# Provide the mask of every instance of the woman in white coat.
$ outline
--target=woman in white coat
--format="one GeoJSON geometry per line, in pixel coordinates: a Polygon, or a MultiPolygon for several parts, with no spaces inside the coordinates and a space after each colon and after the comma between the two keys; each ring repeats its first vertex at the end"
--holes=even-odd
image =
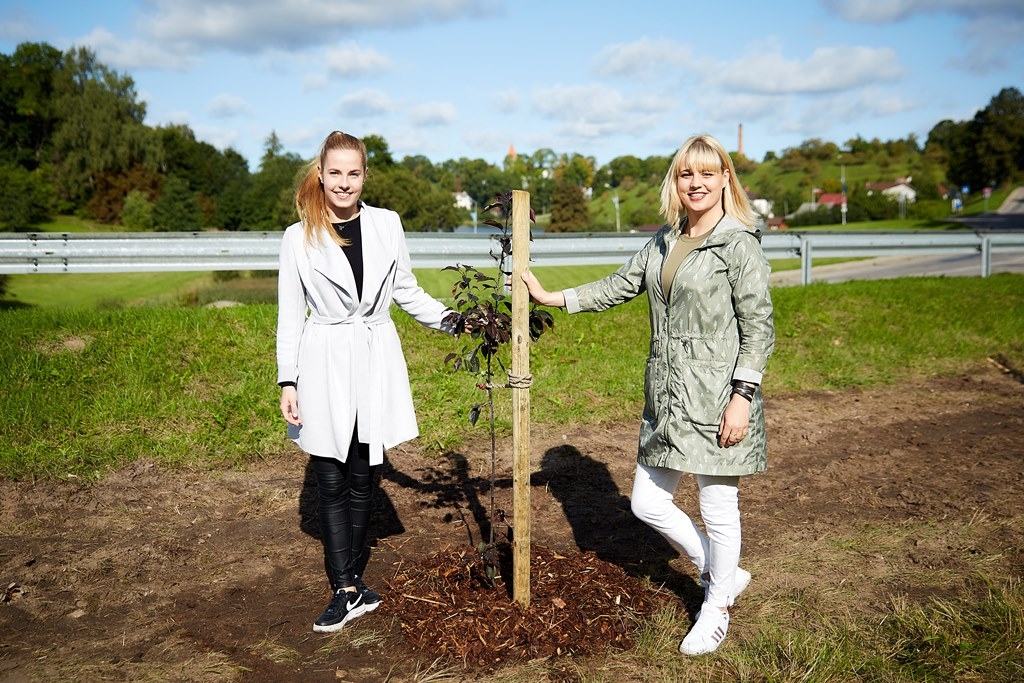
{"type": "Polygon", "coordinates": [[[445,319],[452,311],[420,289],[413,274],[400,217],[393,211],[368,206],[359,200],[367,172],[367,152],[362,140],[337,130],[328,135],[295,195],[300,221],[285,230],[280,254],[277,353],[280,406],[291,439],[310,456],[318,487],[320,523],[331,596],[329,605],[314,622],[313,631],[332,632],[380,605],[380,595],[366,587],[361,577],[368,558],[366,543],[375,467],[383,462],[384,450],[418,436],[405,359],[390,312],[393,302],[426,327],[454,333],[445,319]]]}

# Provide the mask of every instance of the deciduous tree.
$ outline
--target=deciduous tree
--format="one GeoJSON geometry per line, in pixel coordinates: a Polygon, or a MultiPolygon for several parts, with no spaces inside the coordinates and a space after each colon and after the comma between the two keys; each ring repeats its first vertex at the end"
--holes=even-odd
{"type": "Polygon", "coordinates": [[[83,206],[95,190],[97,177],[102,173],[118,172],[140,163],[145,164],[148,151],[153,152],[153,137],[143,124],[145,106],[137,101],[133,80],[109,69],[98,62],[94,53],[86,48],[77,48],[66,53],[63,66],[58,75],[54,105],[58,121],[53,134],[53,170],[58,196],[71,209],[83,206]]]}
{"type": "Polygon", "coordinates": [[[565,232],[585,230],[590,224],[589,210],[581,187],[565,179],[561,179],[555,183],[549,230],[553,232],[565,232]]]}

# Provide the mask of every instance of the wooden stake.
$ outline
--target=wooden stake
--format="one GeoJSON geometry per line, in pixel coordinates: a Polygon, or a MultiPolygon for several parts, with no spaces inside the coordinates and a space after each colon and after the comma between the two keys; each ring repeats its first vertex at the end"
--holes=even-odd
{"type": "MultiPolygon", "coordinates": [[[[513,432],[513,598],[525,609],[530,605],[530,478],[531,474],[530,451],[530,392],[528,382],[523,382],[526,386],[515,386],[515,381],[512,390],[513,432]]],[[[529,268],[530,236],[530,196],[528,192],[513,189],[512,196],[512,337],[511,377],[521,380],[530,377],[529,293],[521,275],[529,268]]]]}

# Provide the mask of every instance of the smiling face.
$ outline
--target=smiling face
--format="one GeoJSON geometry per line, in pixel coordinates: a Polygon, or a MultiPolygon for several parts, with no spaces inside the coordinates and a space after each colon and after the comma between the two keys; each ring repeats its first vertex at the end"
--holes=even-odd
{"type": "Polygon", "coordinates": [[[362,156],[358,151],[350,149],[330,149],[324,156],[318,172],[322,184],[328,211],[331,215],[332,222],[341,222],[353,218],[359,210],[359,201],[366,173],[362,156]]]}
{"type": "Polygon", "coordinates": [[[722,212],[722,200],[723,192],[728,180],[728,171],[723,169],[711,170],[705,166],[701,169],[686,167],[680,169],[676,181],[676,187],[680,200],[692,222],[696,222],[700,216],[710,211],[722,212]]]}

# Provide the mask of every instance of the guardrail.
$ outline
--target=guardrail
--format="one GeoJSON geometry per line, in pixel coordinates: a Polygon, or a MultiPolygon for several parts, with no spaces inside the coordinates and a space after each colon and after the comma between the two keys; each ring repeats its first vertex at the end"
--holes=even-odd
{"type": "MultiPolygon", "coordinates": [[[[248,270],[276,270],[282,232],[198,232],[190,233],[0,233],[0,274],[248,270]]],[[[761,242],[768,259],[801,258],[801,283],[810,283],[813,259],[936,254],[981,254],[980,276],[991,274],[991,255],[995,252],[1024,251],[1024,232],[808,232],[789,231],[766,233],[761,242]]],[[[538,266],[621,264],[653,237],[650,233],[612,233],[552,234],[536,233],[531,246],[531,262],[538,266]]],[[[490,252],[496,248],[492,234],[406,233],[406,238],[414,268],[439,268],[460,263],[482,268],[495,265],[490,252]]]]}

